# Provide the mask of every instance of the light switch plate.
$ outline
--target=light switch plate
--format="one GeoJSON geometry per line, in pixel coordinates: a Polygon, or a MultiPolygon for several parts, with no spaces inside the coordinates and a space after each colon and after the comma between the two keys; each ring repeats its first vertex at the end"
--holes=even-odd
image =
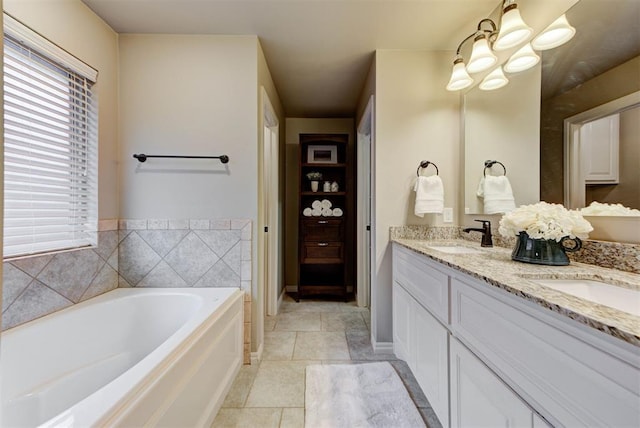
{"type": "Polygon", "coordinates": [[[446,223],[452,223],[453,221],[453,209],[450,207],[445,207],[443,210],[443,222],[446,223]]]}

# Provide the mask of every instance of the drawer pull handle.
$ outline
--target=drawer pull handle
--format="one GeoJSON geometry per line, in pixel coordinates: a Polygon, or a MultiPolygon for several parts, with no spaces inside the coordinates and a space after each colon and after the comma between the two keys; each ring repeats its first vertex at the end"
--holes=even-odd
{"type": "Polygon", "coordinates": [[[318,224],[327,224],[330,222],[327,220],[322,220],[318,221],[318,224]]]}
{"type": "Polygon", "coordinates": [[[323,247],[325,247],[329,245],[328,243],[324,242],[320,242],[319,241],[318,246],[323,247]]]}

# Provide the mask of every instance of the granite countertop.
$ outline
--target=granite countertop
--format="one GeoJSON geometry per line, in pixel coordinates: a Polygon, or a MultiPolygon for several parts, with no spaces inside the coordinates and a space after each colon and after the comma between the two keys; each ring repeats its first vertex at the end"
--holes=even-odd
{"type": "Polygon", "coordinates": [[[599,304],[534,283],[529,279],[593,279],[640,291],[640,274],[636,274],[582,263],[572,262],[567,266],[545,266],[518,262],[511,260],[511,249],[499,247],[482,248],[476,243],[461,239],[438,240],[405,239],[395,238],[392,241],[452,268],[493,285],[530,301],[634,345],[640,347],[640,316],[599,304]],[[462,246],[482,250],[479,254],[474,253],[456,254],[445,253],[428,247],[428,246],[462,246]]]}

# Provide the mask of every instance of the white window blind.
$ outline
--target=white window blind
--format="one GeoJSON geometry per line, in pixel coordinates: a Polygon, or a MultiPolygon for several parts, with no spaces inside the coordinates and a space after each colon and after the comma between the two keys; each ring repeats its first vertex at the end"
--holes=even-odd
{"type": "MultiPolygon", "coordinates": [[[[44,54],[11,28],[5,27],[4,40],[4,256],[9,257],[95,245],[97,238],[97,119],[95,96],[91,91],[95,81],[69,67],[69,62],[54,57],[55,49],[50,49],[44,54]]],[[[38,40],[38,35],[32,32],[28,35],[31,40],[38,40]]],[[[52,43],[42,38],[43,45],[52,43]]]]}

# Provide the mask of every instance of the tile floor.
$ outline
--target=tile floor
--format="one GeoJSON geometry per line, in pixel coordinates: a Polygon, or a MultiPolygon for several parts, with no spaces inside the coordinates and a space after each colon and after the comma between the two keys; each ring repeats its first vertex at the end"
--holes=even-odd
{"type": "Polygon", "coordinates": [[[399,374],[429,428],[441,426],[406,363],[389,354],[374,354],[370,343],[369,322],[369,310],[355,306],[355,301],[350,303],[309,300],[303,300],[297,303],[287,295],[278,316],[266,318],[263,358],[260,364],[242,367],[213,424],[213,428],[227,427],[258,428],[303,428],[304,422],[305,369],[308,364],[361,363],[388,359],[399,374]]]}

